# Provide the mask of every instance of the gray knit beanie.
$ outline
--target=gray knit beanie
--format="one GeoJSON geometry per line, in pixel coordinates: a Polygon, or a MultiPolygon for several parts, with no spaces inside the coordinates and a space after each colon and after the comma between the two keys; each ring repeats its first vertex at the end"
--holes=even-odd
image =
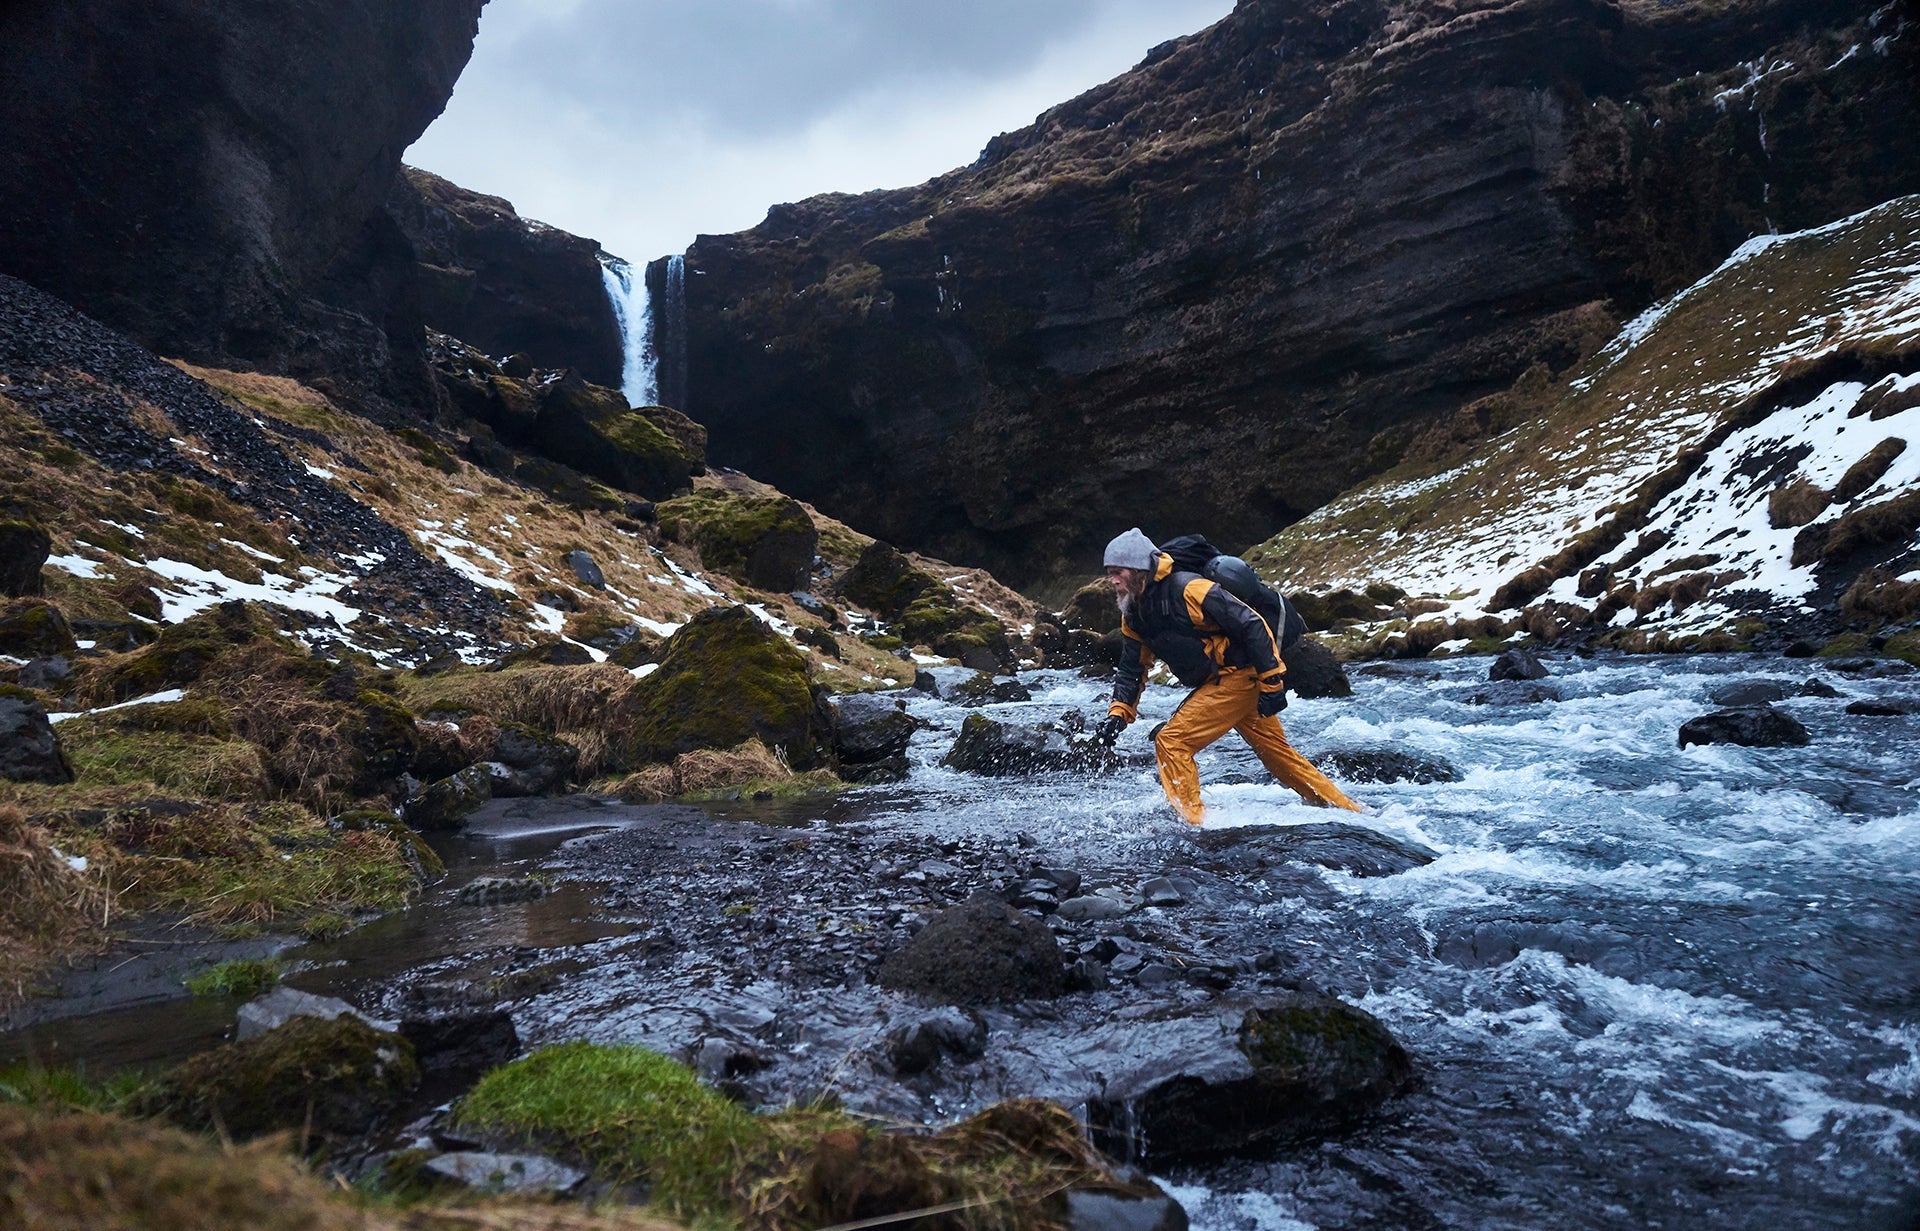
{"type": "Polygon", "coordinates": [[[1157,547],[1137,526],[1114,538],[1105,548],[1103,567],[1122,567],[1151,571],[1157,547]]]}

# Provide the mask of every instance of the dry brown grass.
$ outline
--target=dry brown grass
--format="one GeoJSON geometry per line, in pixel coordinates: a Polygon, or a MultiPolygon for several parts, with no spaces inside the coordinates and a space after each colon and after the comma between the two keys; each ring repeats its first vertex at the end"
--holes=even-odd
{"type": "Polygon", "coordinates": [[[478,750],[491,748],[495,723],[512,722],[550,731],[581,750],[580,773],[589,778],[606,771],[614,758],[616,733],[610,718],[637,681],[626,669],[606,664],[568,667],[529,667],[500,672],[458,670],[427,678],[407,677],[403,682],[403,701],[421,716],[436,708],[469,711],[473,716],[460,722],[463,746],[478,750]]]}
{"type": "Polygon", "coordinates": [[[329,1183],[285,1153],[286,1142],[271,1138],[243,1147],[224,1146],[190,1134],[92,1112],[68,1112],[0,1105],[0,1225],[46,1231],[678,1231],[678,1225],[641,1210],[590,1210],[576,1205],[441,1197],[405,1210],[375,1206],[362,1195],[329,1183]]]}
{"type": "Polygon", "coordinates": [[[698,750],[678,756],[670,765],[656,765],[628,775],[611,785],[610,792],[631,803],[656,802],[689,794],[728,789],[748,784],[783,783],[795,779],[794,771],[760,741],[751,739],[730,750],[698,750]]]}
{"type": "Polygon", "coordinates": [[[1829,504],[1832,498],[1831,493],[1803,478],[1797,478],[1774,489],[1768,496],[1768,518],[1770,526],[1775,529],[1796,528],[1811,524],[1829,504]]]}
{"type": "Polygon", "coordinates": [[[98,950],[105,943],[105,928],[114,909],[114,896],[104,873],[93,863],[82,873],[54,854],[55,837],[49,830],[29,823],[18,805],[0,803],[0,1008],[24,998],[35,978],[53,964],[70,957],[98,950]]]}

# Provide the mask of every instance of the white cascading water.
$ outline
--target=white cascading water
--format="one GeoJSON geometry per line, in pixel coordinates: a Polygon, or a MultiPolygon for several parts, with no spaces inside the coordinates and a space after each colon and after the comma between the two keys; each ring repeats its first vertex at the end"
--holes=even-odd
{"type": "Polygon", "coordinates": [[[598,255],[602,270],[603,283],[622,336],[623,353],[622,392],[632,406],[645,406],[658,404],[658,365],[653,346],[653,322],[649,292],[644,274],[620,258],[601,251],[598,255]]]}

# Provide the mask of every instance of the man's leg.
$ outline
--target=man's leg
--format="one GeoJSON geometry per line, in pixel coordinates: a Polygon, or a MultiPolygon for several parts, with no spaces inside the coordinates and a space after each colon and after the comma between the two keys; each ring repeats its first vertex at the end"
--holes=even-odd
{"type": "Polygon", "coordinates": [[[1307,801],[1357,811],[1362,810],[1290,744],[1277,717],[1260,717],[1256,712],[1234,728],[1252,747],[1267,770],[1283,784],[1293,789],[1307,801]]]}
{"type": "Polygon", "coordinates": [[[1229,672],[1199,687],[1184,700],[1154,739],[1161,782],[1169,799],[1189,825],[1203,824],[1204,808],[1201,799],[1195,755],[1252,714],[1254,681],[1249,673],[1236,684],[1234,672],[1229,672]]]}

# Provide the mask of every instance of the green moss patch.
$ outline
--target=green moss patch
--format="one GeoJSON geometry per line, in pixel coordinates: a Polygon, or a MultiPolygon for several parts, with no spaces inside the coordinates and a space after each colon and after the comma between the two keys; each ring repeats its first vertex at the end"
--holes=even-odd
{"type": "Polygon", "coordinates": [[[238,959],[220,963],[189,976],[183,983],[190,994],[197,997],[224,997],[251,998],[273,987],[280,981],[281,969],[279,962],[257,959],[238,959]]]}
{"type": "Polygon", "coordinates": [[[732,1184],[750,1156],[766,1148],[767,1132],[752,1116],[705,1086],[684,1066],[642,1048],[573,1042],[545,1048],[486,1075],[460,1103],[454,1120],[461,1128],[507,1134],[543,1145],[560,1147],[587,1159],[604,1180],[648,1183],[654,1203],[682,1216],[723,1213],[732,1184]]]}

